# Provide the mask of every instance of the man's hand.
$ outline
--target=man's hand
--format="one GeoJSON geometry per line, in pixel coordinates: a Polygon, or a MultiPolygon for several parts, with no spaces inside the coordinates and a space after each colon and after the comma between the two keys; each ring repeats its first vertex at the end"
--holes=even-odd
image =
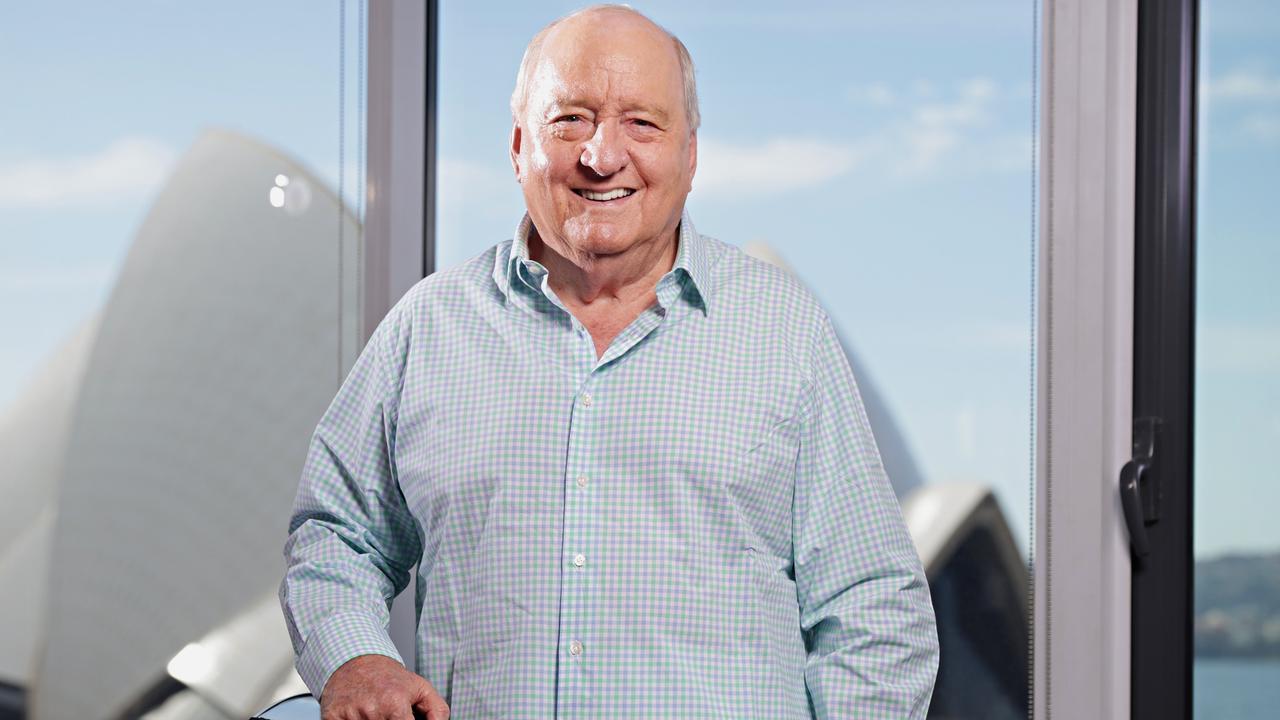
{"type": "Polygon", "coordinates": [[[409,671],[393,658],[381,655],[362,655],[346,662],[333,673],[323,689],[320,703],[322,720],[413,720],[420,717],[429,720],[448,720],[449,706],[425,678],[409,671]]]}

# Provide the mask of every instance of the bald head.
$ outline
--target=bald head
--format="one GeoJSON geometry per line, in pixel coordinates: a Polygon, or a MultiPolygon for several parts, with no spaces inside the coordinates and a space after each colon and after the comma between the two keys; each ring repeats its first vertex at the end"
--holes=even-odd
{"type": "MultiPolygon", "coordinates": [[[[693,61],[686,47],[678,38],[636,10],[623,5],[595,5],[574,12],[550,23],[537,33],[526,48],[518,73],[510,104],[512,115],[518,122],[528,109],[531,86],[549,48],[561,56],[565,50],[607,48],[620,42],[653,42],[671,50],[669,55],[664,51],[657,57],[673,60],[683,93],[683,106],[690,131],[695,133],[700,124],[700,118],[693,61]]],[[[658,71],[666,68],[649,68],[658,71]]]]}
{"type": "Polygon", "coordinates": [[[650,269],[656,257],[665,257],[674,246],[676,231],[697,164],[696,102],[690,110],[677,43],[667,32],[628,8],[597,7],[568,16],[539,33],[526,53],[513,102],[510,158],[537,236],[545,245],[576,268],[597,268],[601,258],[620,269],[633,262],[650,269]]]}

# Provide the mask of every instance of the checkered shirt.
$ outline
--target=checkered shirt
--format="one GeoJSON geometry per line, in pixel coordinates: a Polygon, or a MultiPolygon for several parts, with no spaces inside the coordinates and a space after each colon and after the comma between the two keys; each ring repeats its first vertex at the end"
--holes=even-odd
{"type": "Polygon", "coordinates": [[[290,521],[280,598],[302,677],[317,698],[332,672],[352,657],[377,653],[403,661],[388,636],[390,599],[416,577],[416,668],[449,702],[453,720],[533,718],[847,718],[897,720],[926,717],[938,663],[936,624],[926,579],[880,459],[853,375],[828,316],[811,294],[790,274],[695,230],[686,212],[680,225],[675,264],[656,285],[657,301],[620,332],[599,359],[590,334],[551,289],[546,268],[528,256],[529,217],[524,217],[514,238],[415,284],[379,325],[314,432],[290,521]]]}

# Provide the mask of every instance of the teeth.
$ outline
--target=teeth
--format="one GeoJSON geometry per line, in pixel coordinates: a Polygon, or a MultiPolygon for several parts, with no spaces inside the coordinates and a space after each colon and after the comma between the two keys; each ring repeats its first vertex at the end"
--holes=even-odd
{"type": "Polygon", "coordinates": [[[603,193],[586,190],[580,191],[580,194],[587,199],[595,201],[606,201],[628,196],[634,192],[634,190],[623,188],[616,189],[603,193]]]}

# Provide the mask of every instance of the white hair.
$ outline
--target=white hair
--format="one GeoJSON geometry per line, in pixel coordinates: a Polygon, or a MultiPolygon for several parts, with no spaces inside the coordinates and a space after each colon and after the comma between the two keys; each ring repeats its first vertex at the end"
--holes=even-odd
{"type": "Polygon", "coordinates": [[[670,38],[676,51],[681,72],[685,109],[691,131],[696,131],[700,124],[700,117],[693,60],[686,46],[672,33],[656,23],[640,12],[624,4],[597,4],[573,12],[549,23],[534,36],[526,48],[517,75],[515,87],[510,100],[510,108],[513,116],[517,121],[521,120],[527,105],[529,79],[540,57],[542,45],[547,35],[556,27],[567,20],[583,14],[602,11],[611,11],[627,13],[645,20],[656,27],[670,38]]]}

